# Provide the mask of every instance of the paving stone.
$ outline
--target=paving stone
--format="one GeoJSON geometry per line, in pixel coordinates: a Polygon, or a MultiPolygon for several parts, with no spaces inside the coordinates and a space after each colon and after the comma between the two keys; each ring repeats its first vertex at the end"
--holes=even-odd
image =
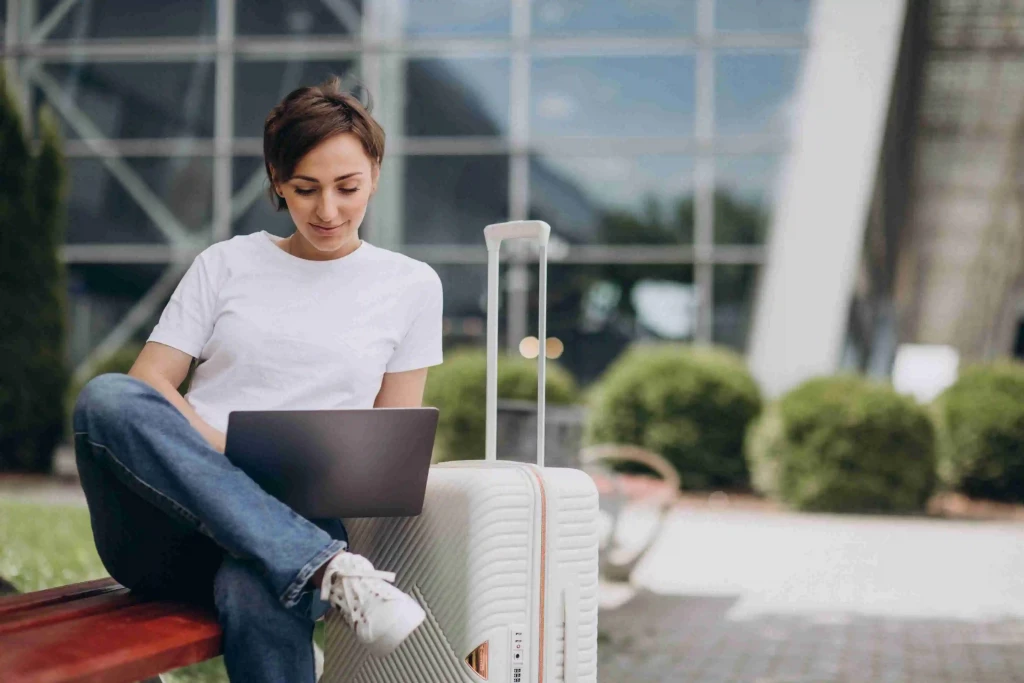
{"type": "MultiPolygon", "coordinates": [[[[830,604],[814,609],[775,613],[763,607],[752,613],[748,605],[769,589],[779,604],[788,607],[775,586],[735,580],[735,593],[694,594],[678,589],[647,590],[644,578],[635,597],[619,607],[601,611],[600,628],[605,637],[599,650],[599,680],[603,683],[645,683],[650,680],[677,683],[1008,683],[1024,682],[1024,592],[1014,577],[1024,573],[1024,527],[998,527],[1004,542],[979,546],[972,541],[990,527],[971,524],[971,552],[948,552],[948,562],[931,564],[927,571],[913,571],[946,589],[930,599],[911,582],[907,591],[917,603],[895,600],[890,614],[869,599],[884,579],[878,567],[909,573],[912,569],[892,563],[856,563],[857,556],[880,557],[896,543],[890,537],[909,523],[899,520],[821,518],[789,539],[791,549],[772,548],[778,582],[794,582],[794,601],[802,597],[796,577],[807,570],[809,551],[834,537],[843,537],[857,551],[841,564],[830,565],[831,557],[821,560],[821,578],[841,572],[844,595],[860,597],[844,604],[845,611],[830,604]],[[955,616],[988,598],[994,605],[998,596],[999,617],[985,620],[972,615],[955,616]],[[999,575],[984,574],[986,567],[1001,567],[999,575]]],[[[682,525],[666,527],[667,546],[679,548],[681,555],[666,564],[666,576],[689,577],[689,566],[699,575],[702,558],[720,558],[724,548],[741,548],[754,544],[748,528],[781,523],[778,514],[767,520],[748,515],[743,525],[725,520],[700,545],[682,525]]],[[[947,548],[966,547],[961,525],[915,521],[930,543],[947,548]]],[[[657,577],[656,561],[637,573],[657,577]]],[[[786,522],[797,528],[807,524],[801,516],[786,522]]],[[[722,557],[720,571],[727,572],[735,567],[722,557]]],[[[752,557],[745,564],[760,567],[764,562],[752,557]]],[[[691,512],[688,521],[701,523],[691,512]]]]}

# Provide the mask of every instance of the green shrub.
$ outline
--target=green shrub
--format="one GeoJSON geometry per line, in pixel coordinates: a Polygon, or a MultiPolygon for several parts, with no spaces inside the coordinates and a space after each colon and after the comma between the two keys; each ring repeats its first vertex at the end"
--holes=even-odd
{"type": "MultiPolygon", "coordinates": [[[[98,376],[109,373],[127,374],[145,345],[135,342],[127,344],[98,362],[85,379],[73,382],[69,388],[65,401],[69,430],[68,435],[70,439],[71,433],[71,418],[78,395],[87,383],[92,379],[98,376]]],[[[189,389],[196,365],[193,361],[187,374],[178,389],[179,393],[185,395],[189,389]]]]}
{"type": "Polygon", "coordinates": [[[127,374],[141,350],[142,346],[136,343],[132,343],[124,346],[100,361],[93,368],[90,375],[81,380],[73,381],[69,387],[65,401],[69,423],[77,397],[86,384],[95,377],[109,373],[116,373],[127,374]]]}
{"type": "Polygon", "coordinates": [[[66,174],[56,122],[46,109],[39,118],[39,130],[42,143],[39,154],[33,157],[24,130],[17,104],[0,72],[0,322],[0,470],[50,471],[54,449],[63,436],[65,395],[70,375],[65,354],[65,270],[57,252],[63,242],[64,191],[66,174]]]}
{"type": "Polygon", "coordinates": [[[740,356],[722,349],[677,345],[637,345],[625,352],[605,372],[593,394],[592,408],[588,417],[586,440],[591,443],[613,442],[638,445],[665,456],[679,471],[684,487],[694,489],[746,487],[748,474],[743,452],[743,436],[748,425],[759,413],[762,403],[759,389],[740,356]]]}
{"type": "Polygon", "coordinates": [[[969,496],[1016,502],[1024,501],[1024,364],[1002,362],[967,368],[956,383],[944,392],[935,402],[934,411],[939,432],[939,476],[944,485],[958,489],[969,496]]]}
{"type": "Polygon", "coordinates": [[[797,510],[840,512],[915,512],[923,509],[935,487],[935,432],[926,410],[910,398],[897,394],[890,386],[853,376],[810,379],[771,405],[749,431],[746,448],[755,488],[797,510]]]}
{"type": "MultiPolygon", "coordinates": [[[[486,377],[486,353],[479,349],[461,349],[447,355],[443,364],[430,369],[423,404],[437,407],[440,411],[435,452],[435,461],[483,459],[485,449],[486,377]]],[[[498,397],[506,399],[537,400],[537,380],[536,361],[517,356],[500,355],[498,365],[498,397]]],[[[568,404],[577,401],[578,392],[572,376],[563,368],[548,360],[546,372],[547,402],[554,404],[568,404]]]]}

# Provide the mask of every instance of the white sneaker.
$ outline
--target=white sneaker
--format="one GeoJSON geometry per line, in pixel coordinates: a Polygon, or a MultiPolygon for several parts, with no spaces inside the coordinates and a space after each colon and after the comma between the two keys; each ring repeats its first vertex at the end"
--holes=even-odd
{"type": "Polygon", "coordinates": [[[348,552],[342,552],[331,560],[326,567],[321,592],[321,599],[328,602],[340,612],[341,616],[354,630],[357,637],[377,656],[383,657],[395,650],[425,619],[425,612],[415,600],[392,585],[395,578],[395,573],[376,570],[367,558],[348,552]]]}

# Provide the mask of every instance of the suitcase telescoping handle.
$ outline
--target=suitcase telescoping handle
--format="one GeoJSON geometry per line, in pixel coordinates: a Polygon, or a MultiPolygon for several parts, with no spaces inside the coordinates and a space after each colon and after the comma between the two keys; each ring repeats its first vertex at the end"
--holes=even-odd
{"type": "Polygon", "coordinates": [[[538,359],[537,465],[544,467],[546,398],[546,319],[547,297],[547,248],[551,227],[544,221],[515,221],[489,225],[484,230],[488,254],[487,352],[486,439],[485,460],[495,460],[497,456],[497,381],[499,301],[499,253],[501,242],[507,239],[533,238],[540,247],[539,252],[538,359]]]}

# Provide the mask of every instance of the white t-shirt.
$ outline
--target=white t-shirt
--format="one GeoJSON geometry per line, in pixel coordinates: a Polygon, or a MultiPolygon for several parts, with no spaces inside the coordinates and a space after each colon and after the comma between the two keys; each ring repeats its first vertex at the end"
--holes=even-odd
{"type": "Polygon", "coordinates": [[[381,385],[384,374],[434,366],[442,362],[442,289],[439,277],[429,265],[365,242],[344,258],[317,262],[299,258],[282,251],[270,233],[261,232],[216,243],[199,254],[180,282],[148,340],[174,347],[200,360],[185,400],[213,427],[226,432],[228,412],[238,410],[371,408],[381,385]]]}

